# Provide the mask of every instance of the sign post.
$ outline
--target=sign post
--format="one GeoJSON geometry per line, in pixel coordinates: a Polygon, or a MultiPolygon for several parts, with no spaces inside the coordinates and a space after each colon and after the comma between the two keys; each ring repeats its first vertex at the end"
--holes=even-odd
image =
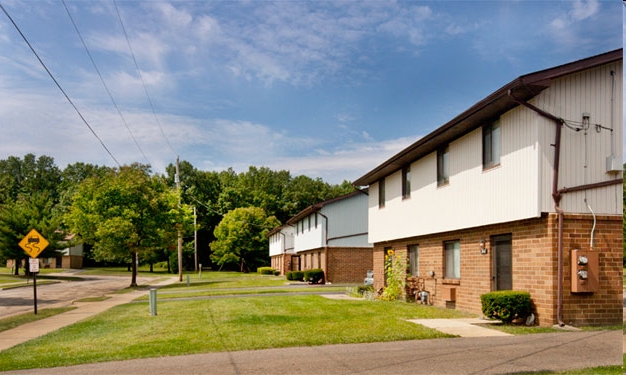
{"type": "Polygon", "coordinates": [[[37,301],[36,280],[36,276],[39,271],[39,262],[37,257],[50,243],[40,234],[33,228],[19,243],[19,246],[31,257],[29,260],[29,269],[33,274],[34,311],[34,314],[37,315],[37,301]]]}

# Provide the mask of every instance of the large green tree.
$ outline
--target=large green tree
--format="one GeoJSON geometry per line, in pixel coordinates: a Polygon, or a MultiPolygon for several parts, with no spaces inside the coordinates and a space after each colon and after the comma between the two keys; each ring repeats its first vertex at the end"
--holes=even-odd
{"type": "Polygon", "coordinates": [[[82,182],[73,196],[70,212],[66,216],[66,221],[72,232],[78,234],[84,241],[93,245],[93,255],[98,260],[131,262],[132,268],[131,286],[136,286],[137,266],[138,257],[144,254],[149,255],[153,253],[155,248],[164,248],[175,242],[177,231],[182,225],[184,229],[189,229],[192,221],[192,213],[188,206],[179,204],[179,194],[160,177],[151,175],[149,166],[134,164],[112,170],[106,175],[87,178],[82,182]]]}
{"type": "Polygon", "coordinates": [[[215,230],[216,240],[211,243],[212,253],[211,257],[214,263],[221,267],[236,265],[241,272],[250,271],[267,264],[268,260],[267,243],[269,231],[281,224],[275,216],[267,216],[264,210],[258,207],[247,207],[245,208],[237,208],[226,214],[215,230]]]}

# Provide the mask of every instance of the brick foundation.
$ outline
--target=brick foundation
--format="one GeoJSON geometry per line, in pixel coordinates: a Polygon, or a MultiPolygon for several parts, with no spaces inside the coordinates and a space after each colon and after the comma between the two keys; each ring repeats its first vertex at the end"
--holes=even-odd
{"type": "MultiPolygon", "coordinates": [[[[405,239],[375,244],[373,253],[374,287],[378,289],[384,287],[384,250],[391,247],[398,256],[406,257],[408,245],[419,245],[419,276],[425,280],[425,288],[430,294],[433,305],[457,309],[482,315],[480,295],[492,291],[493,259],[489,245],[487,254],[481,254],[479,243],[486,238],[488,246],[491,235],[511,234],[512,244],[512,274],[513,290],[529,291],[534,304],[537,322],[543,326],[549,326],[557,323],[557,302],[558,266],[557,241],[558,215],[551,213],[538,218],[405,239]],[[448,280],[444,278],[444,257],[443,242],[452,240],[460,240],[460,279],[448,280]],[[456,298],[451,298],[454,291],[456,298]]],[[[577,326],[588,325],[593,326],[622,324],[622,216],[598,216],[595,231],[595,251],[599,252],[600,283],[599,290],[594,293],[571,293],[570,254],[571,249],[589,249],[590,236],[593,220],[590,215],[566,214],[564,222],[563,249],[563,298],[562,319],[564,323],[577,326]]]]}

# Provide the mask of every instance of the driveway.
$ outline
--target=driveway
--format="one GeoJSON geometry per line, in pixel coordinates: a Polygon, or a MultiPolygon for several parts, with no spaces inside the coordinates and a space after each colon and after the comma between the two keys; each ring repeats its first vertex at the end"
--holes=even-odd
{"type": "MultiPolygon", "coordinates": [[[[38,310],[44,308],[52,308],[69,306],[76,300],[89,297],[96,297],[111,293],[130,286],[131,275],[125,276],[105,276],[83,275],[78,272],[65,273],[53,274],[55,276],[65,276],[78,277],[82,280],[76,281],[63,281],[52,284],[37,284],[37,304],[38,310]]],[[[31,286],[0,290],[0,318],[2,318],[14,315],[34,311],[33,290],[32,284],[31,286]]],[[[139,285],[145,285],[151,280],[157,280],[154,278],[138,277],[137,281],[139,285]]]]}

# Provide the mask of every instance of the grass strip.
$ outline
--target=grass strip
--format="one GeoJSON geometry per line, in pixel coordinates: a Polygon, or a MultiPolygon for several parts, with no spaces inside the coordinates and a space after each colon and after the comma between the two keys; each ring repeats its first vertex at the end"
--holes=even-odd
{"type": "Polygon", "coordinates": [[[1,319],[0,320],[0,332],[15,328],[28,323],[46,318],[66,312],[72,310],[76,309],[76,307],[65,307],[61,308],[53,308],[38,310],[37,315],[30,313],[26,313],[1,319]]]}
{"type": "MultiPolygon", "coordinates": [[[[162,291],[160,288],[157,293],[157,299],[164,299],[189,298],[200,297],[220,296],[231,295],[239,295],[284,293],[285,294],[302,293],[317,294],[330,293],[345,292],[345,287],[324,287],[323,289],[305,288],[290,288],[260,288],[238,289],[209,289],[193,291],[182,290],[170,291],[162,291]]],[[[141,296],[134,300],[137,301],[148,301],[150,296],[141,296]]]]}

